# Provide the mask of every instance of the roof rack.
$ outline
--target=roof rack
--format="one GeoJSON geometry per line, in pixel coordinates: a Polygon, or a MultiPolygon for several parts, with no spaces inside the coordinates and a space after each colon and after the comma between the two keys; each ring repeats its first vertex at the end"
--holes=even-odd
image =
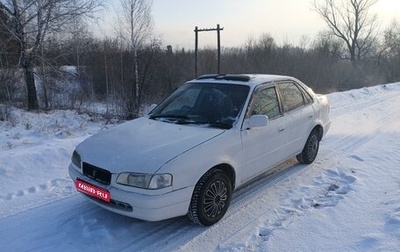
{"type": "Polygon", "coordinates": [[[251,77],[247,75],[235,74],[205,74],[207,75],[203,75],[197,78],[197,80],[208,79],[225,80],[238,81],[242,81],[246,82],[250,81],[251,77]]]}

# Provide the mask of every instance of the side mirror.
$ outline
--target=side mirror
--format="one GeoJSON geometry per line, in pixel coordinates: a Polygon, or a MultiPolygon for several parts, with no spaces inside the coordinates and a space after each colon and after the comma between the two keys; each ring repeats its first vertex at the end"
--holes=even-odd
{"type": "Polygon", "coordinates": [[[268,116],[262,115],[252,115],[249,119],[248,124],[248,128],[259,127],[263,127],[267,125],[269,121],[268,116]]]}

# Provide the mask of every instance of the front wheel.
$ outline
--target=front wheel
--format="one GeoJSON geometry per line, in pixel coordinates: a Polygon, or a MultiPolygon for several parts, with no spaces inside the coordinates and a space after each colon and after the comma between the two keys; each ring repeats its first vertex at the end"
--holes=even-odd
{"type": "Polygon", "coordinates": [[[317,130],[313,130],[310,134],[303,149],[301,153],[296,156],[297,160],[301,163],[306,164],[311,164],[316,158],[319,148],[319,139],[318,132],[317,130]]]}
{"type": "Polygon", "coordinates": [[[189,218],[194,222],[205,226],[209,226],[214,224],[220,220],[225,215],[230,203],[232,191],[232,187],[228,177],[221,169],[214,169],[207,172],[199,181],[196,185],[193,194],[188,214],[189,218]]]}

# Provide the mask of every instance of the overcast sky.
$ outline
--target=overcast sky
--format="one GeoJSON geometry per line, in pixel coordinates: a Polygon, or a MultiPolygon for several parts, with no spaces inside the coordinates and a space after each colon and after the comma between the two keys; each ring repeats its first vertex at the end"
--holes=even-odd
{"type": "MultiPolygon", "coordinates": [[[[165,45],[171,45],[175,48],[194,48],[194,26],[201,28],[215,28],[218,23],[224,29],[221,33],[221,42],[223,47],[241,46],[251,37],[257,38],[263,33],[268,33],[274,37],[278,43],[287,43],[298,44],[303,35],[313,38],[326,27],[321,18],[312,9],[311,0],[154,0],[152,11],[156,34],[160,36],[165,45]]],[[[379,0],[370,13],[377,13],[383,30],[396,18],[400,23],[400,0],[379,0]]],[[[216,32],[208,32],[199,34],[199,47],[216,46],[216,32]]],[[[111,30],[105,24],[103,33],[109,34],[111,30]]],[[[109,17],[106,23],[110,24],[113,18],[109,17]]],[[[109,12],[113,12],[113,8],[109,8],[109,12]]]]}

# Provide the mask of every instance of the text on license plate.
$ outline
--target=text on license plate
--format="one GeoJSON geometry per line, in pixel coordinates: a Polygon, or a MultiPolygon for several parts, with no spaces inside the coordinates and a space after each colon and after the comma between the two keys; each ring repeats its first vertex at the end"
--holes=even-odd
{"type": "Polygon", "coordinates": [[[106,202],[110,202],[110,193],[106,190],[99,188],[83,181],[78,179],[75,182],[76,189],[81,192],[91,196],[97,198],[106,202]]]}

